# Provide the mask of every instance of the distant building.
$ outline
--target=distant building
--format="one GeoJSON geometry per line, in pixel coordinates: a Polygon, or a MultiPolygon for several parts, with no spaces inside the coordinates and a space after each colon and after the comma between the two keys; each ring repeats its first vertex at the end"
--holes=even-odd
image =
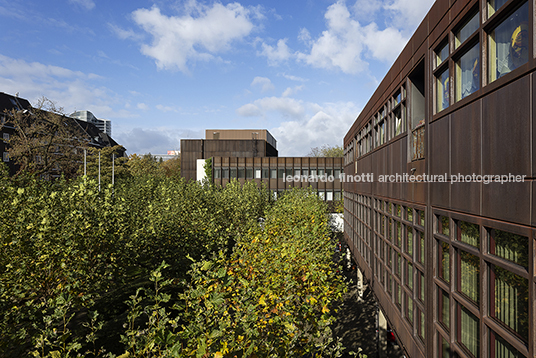
{"type": "Polygon", "coordinates": [[[180,151],[175,150],[174,150],[167,151],[167,154],[156,154],[152,155],[156,160],[161,161],[159,160],[165,161],[177,158],[181,157],[180,156],[180,151]]]}
{"type": "MultiPolygon", "coordinates": [[[[28,100],[0,92],[0,120],[4,127],[0,131],[2,139],[0,142],[0,150],[1,160],[7,164],[11,173],[15,173],[18,170],[8,152],[10,137],[15,133],[15,129],[9,121],[9,116],[5,113],[14,110],[29,113],[32,119],[34,109],[28,100]]],[[[119,144],[107,133],[100,130],[98,126],[91,121],[79,119],[72,116],[65,117],[67,124],[81,128],[87,137],[89,147],[98,148],[113,147],[119,144]]],[[[85,114],[85,118],[95,118],[89,111],[81,111],[89,113],[89,115],[85,114]]],[[[126,149],[123,148],[121,155],[126,155],[126,149]]],[[[108,122],[108,129],[111,129],[108,122]]]]}
{"type": "Polygon", "coordinates": [[[237,180],[241,183],[251,180],[264,185],[276,195],[294,187],[311,187],[317,190],[320,197],[329,202],[340,200],[342,196],[342,188],[341,177],[343,165],[343,158],[321,157],[278,157],[275,138],[266,130],[215,130],[206,130],[206,139],[187,139],[181,140],[181,175],[188,180],[201,180],[205,174],[204,166],[207,159],[212,159],[212,179],[214,183],[224,186],[232,180],[237,180]]]}
{"type": "Polygon", "coordinates": [[[84,110],[85,111],[77,111],[71,114],[70,113],[70,117],[90,123],[94,124],[99,130],[108,135],[111,136],[112,131],[111,128],[111,121],[106,119],[100,119],[95,117],[92,112],[84,110]]]}

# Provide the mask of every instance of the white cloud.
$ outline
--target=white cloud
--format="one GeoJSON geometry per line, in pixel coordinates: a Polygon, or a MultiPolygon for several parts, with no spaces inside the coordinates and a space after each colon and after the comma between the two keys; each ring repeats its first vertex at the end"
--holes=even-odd
{"type": "Polygon", "coordinates": [[[144,103],[138,103],[137,106],[138,109],[143,110],[145,111],[149,109],[148,105],[144,103]]]}
{"type": "Polygon", "coordinates": [[[254,101],[253,103],[245,105],[237,109],[237,114],[245,116],[251,116],[255,115],[259,116],[266,117],[269,112],[276,112],[286,118],[302,118],[305,112],[305,109],[300,101],[291,98],[279,97],[266,97],[254,101]]]}
{"type": "Polygon", "coordinates": [[[326,29],[316,37],[312,36],[309,30],[304,28],[300,30],[297,38],[308,46],[308,51],[300,51],[296,53],[296,59],[313,67],[340,71],[351,74],[366,73],[370,60],[378,60],[388,63],[394,61],[407,42],[411,33],[421,21],[435,0],[358,0],[349,8],[344,0],[338,0],[337,2],[329,6],[325,14],[326,29]],[[378,23],[378,19],[385,19],[385,23],[378,23]]]}
{"type": "Polygon", "coordinates": [[[302,156],[307,154],[311,148],[323,145],[342,145],[342,139],[359,114],[359,110],[353,102],[341,103],[328,103],[322,104],[306,102],[287,97],[264,97],[237,109],[237,114],[246,117],[259,117],[267,121],[274,117],[283,120],[279,126],[270,130],[278,142],[278,149],[280,156],[302,156]]]}
{"type": "Polygon", "coordinates": [[[170,106],[165,106],[161,104],[159,104],[155,107],[159,110],[163,112],[178,112],[178,109],[174,107],[170,106]]]}
{"type": "Polygon", "coordinates": [[[27,99],[35,105],[40,97],[45,97],[56,103],[58,107],[62,107],[67,115],[75,110],[91,110],[98,118],[118,118],[133,117],[132,113],[124,109],[114,109],[124,107],[125,101],[109,89],[98,84],[102,80],[100,76],[67,69],[61,67],[34,62],[13,59],[0,54],[0,88],[5,92],[11,94],[19,93],[20,97],[27,99]]]}
{"type": "Polygon", "coordinates": [[[266,92],[272,90],[276,89],[275,88],[270,79],[263,77],[255,77],[251,84],[251,86],[260,86],[262,92],[266,92]]]}
{"type": "Polygon", "coordinates": [[[337,145],[342,146],[342,141],[347,130],[360,112],[352,102],[344,103],[310,104],[308,113],[306,117],[300,120],[295,120],[282,122],[278,127],[270,129],[270,131],[278,141],[278,150],[281,156],[303,156],[308,154],[311,148],[326,145],[333,146],[337,145]]]}
{"type": "Polygon", "coordinates": [[[262,50],[256,54],[267,57],[268,63],[271,66],[275,66],[290,59],[293,56],[289,48],[286,43],[288,39],[280,39],[275,47],[269,45],[263,42],[261,46],[262,46],[262,50]]]}
{"type": "Polygon", "coordinates": [[[304,86],[302,85],[298,86],[296,86],[292,88],[290,87],[289,87],[283,92],[282,96],[284,97],[288,97],[302,90],[303,90],[304,86]]]}
{"type": "Polygon", "coordinates": [[[92,10],[95,6],[95,4],[93,0],[69,0],[70,3],[79,5],[80,6],[88,10],[92,10]]]}
{"type": "Polygon", "coordinates": [[[150,9],[139,9],[133,12],[132,16],[135,22],[153,37],[151,44],[141,44],[141,52],[147,56],[155,59],[158,69],[177,70],[187,73],[189,64],[199,61],[209,61],[215,58],[215,54],[229,50],[233,41],[241,40],[252,32],[254,28],[253,19],[260,17],[258,9],[245,8],[238,3],[230,3],[226,5],[217,2],[208,7],[191,0],[186,8],[184,16],[169,16],[162,14],[159,8],[154,6],[150,9]]]}
{"type": "Polygon", "coordinates": [[[435,0],[388,0],[384,6],[383,4],[384,9],[392,12],[392,17],[391,15],[393,25],[403,29],[413,31],[418,26],[433,4],[435,0]]]}

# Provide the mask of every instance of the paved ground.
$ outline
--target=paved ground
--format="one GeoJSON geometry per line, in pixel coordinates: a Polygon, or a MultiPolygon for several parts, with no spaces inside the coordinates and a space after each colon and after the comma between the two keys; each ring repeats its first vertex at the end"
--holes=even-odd
{"type": "Polygon", "coordinates": [[[366,290],[362,298],[358,298],[356,280],[356,270],[346,270],[341,274],[344,274],[349,284],[349,288],[338,308],[337,314],[338,318],[333,330],[336,337],[341,337],[343,345],[346,348],[343,357],[353,357],[347,352],[360,352],[368,358],[400,358],[404,357],[403,352],[398,345],[390,343],[383,347],[383,351],[380,357],[378,354],[377,331],[376,323],[377,305],[374,296],[370,290],[366,290]]]}

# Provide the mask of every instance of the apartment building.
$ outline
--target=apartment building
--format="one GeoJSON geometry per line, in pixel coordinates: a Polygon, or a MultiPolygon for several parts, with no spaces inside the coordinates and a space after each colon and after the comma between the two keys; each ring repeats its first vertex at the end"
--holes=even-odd
{"type": "Polygon", "coordinates": [[[344,174],[365,180],[344,183],[345,237],[362,274],[378,299],[381,312],[397,335],[398,341],[409,357],[536,357],[536,272],[535,261],[536,195],[534,180],[536,170],[535,77],[534,2],[513,0],[437,0],[344,138],[344,174]]]}

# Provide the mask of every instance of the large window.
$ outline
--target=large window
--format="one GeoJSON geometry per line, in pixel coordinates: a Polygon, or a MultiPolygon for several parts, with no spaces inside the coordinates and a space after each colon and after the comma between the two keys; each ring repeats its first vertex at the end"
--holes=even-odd
{"type": "Polygon", "coordinates": [[[480,56],[479,43],[478,43],[472,47],[472,48],[462,55],[456,63],[456,88],[455,93],[456,97],[456,101],[460,100],[480,89],[480,56]]]}
{"type": "Polygon", "coordinates": [[[528,30],[528,1],[503,21],[489,33],[489,81],[491,82],[501,77],[524,64],[528,62],[529,55],[528,30]]]}

